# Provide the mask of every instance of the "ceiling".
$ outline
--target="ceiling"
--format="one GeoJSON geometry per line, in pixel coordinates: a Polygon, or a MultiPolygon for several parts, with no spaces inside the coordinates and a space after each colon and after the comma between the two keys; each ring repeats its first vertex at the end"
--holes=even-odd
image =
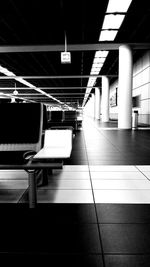
{"type": "MultiPolygon", "coordinates": [[[[67,0],[0,0],[0,46],[26,46],[49,45],[63,45],[65,51],[65,38],[66,36],[67,45],[72,44],[80,45],[89,44],[97,44],[107,7],[108,0],[95,0],[91,1],[83,0],[77,0],[75,1],[67,0]]],[[[42,89],[45,95],[13,79],[0,79],[0,93],[12,94],[16,86],[19,97],[49,104],[57,104],[57,101],[48,97],[49,94],[60,101],[74,107],[82,106],[84,96],[88,80],[89,79],[82,76],[91,74],[90,73],[95,51],[92,50],[86,51],[78,49],[80,51],[71,51],[71,64],[61,64],[61,55],[60,51],[28,52],[4,53],[0,53],[0,66],[6,68],[17,76],[36,76],[36,77],[24,79],[35,87],[42,89]],[[49,76],[49,78],[37,78],[38,76],[49,76]],[[77,76],[75,78],[67,76],[77,76]],[[67,78],[61,77],[66,75],[67,78]]],[[[113,43],[150,43],[150,32],[148,27],[150,24],[150,1],[142,0],[143,1],[133,0],[127,14],[113,43]]],[[[104,64],[99,74],[102,75],[118,75],[118,50],[110,51],[104,64]]],[[[139,57],[143,50],[134,50],[133,56],[135,61],[139,57]]],[[[101,87],[101,78],[96,79],[96,86],[101,87]]],[[[117,78],[111,77],[110,84],[117,78]]],[[[6,76],[0,72],[0,78],[6,76]]]]}

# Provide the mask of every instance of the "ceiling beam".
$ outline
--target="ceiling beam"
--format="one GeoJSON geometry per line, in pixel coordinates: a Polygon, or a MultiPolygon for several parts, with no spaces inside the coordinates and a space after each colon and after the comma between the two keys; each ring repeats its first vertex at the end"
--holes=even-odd
{"type": "MultiPolygon", "coordinates": [[[[64,89],[69,89],[67,90],[72,89],[70,90],[75,89],[85,89],[92,88],[96,88],[99,86],[84,86],[68,87],[69,86],[65,87],[43,87],[39,86],[40,89],[43,90],[50,90],[55,89],[53,90],[59,89],[57,90],[64,89]]],[[[28,89],[28,90],[32,89],[35,90],[35,87],[0,87],[0,90],[16,90],[14,89],[19,90],[24,90],[28,89]]],[[[51,94],[53,94],[52,92],[51,94]]]]}
{"type": "MultiPolygon", "coordinates": [[[[60,75],[56,76],[56,75],[54,76],[0,76],[0,80],[4,80],[13,79],[13,80],[18,78],[27,79],[74,79],[78,78],[76,79],[81,78],[95,78],[93,77],[100,78],[104,76],[104,75],[68,75],[58,76],[60,75]]],[[[108,77],[118,77],[118,75],[106,75],[108,77]]],[[[35,87],[32,88],[35,89],[35,87]]]]}
{"type": "MultiPolygon", "coordinates": [[[[62,96],[57,99],[83,99],[83,97],[71,96],[66,96],[62,97],[62,96]]],[[[28,98],[31,99],[37,99],[35,100],[48,99],[46,97],[42,97],[28,96],[30,97],[26,96],[27,100],[28,98]]]]}
{"type": "MultiPolygon", "coordinates": [[[[132,49],[150,49],[150,43],[124,43],[104,42],[98,42],[100,43],[90,44],[68,44],[67,46],[67,50],[70,51],[87,51],[106,50],[118,50],[121,45],[124,44],[130,45],[132,49]]],[[[17,46],[13,45],[9,46],[3,46],[0,46],[0,53],[13,53],[36,52],[56,52],[61,51],[59,52],[65,51],[65,46],[63,45],[21,45],[17,46]]]]}
{"type": "MultiPolygon", "coordinates": [[[[50,94],[53,96],[54,95],[89,95],[89,93],[71,93],[73,92],[69,93],[63,93],[59,92],[61,93],[54,93],[50,94]]],[[[40,96],[43,94],[37,93],[38,94],[34,93],[18,93],[18,96],[27,96],[25,95],[30,96],[40,96]]]]}

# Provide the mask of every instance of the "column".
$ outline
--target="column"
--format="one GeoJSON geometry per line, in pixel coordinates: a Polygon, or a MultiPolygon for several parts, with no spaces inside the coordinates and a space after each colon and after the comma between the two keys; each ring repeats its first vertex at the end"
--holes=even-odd
{"type": "Polygon", "coordinates": [[[100,91],[98,87],[96,87],[95,90],[95,100],[94,109],[95,107],[94,112],[94,119],[95,119],[99,120],[100,118],[100,91]]]}
{"type": "Polygon", "coordinates": [[[132,128],[132,85],[133,67],[132,56],[132,52],[129,46],[127,45],[121,45],[119,48],[119,74],[118,93],[118,128],[124,129],[128,129],[132,128]]]}
{"type": "Polygon", "coordinates": [[[108,77],[104,76],[102,78],[102,122],[108,122],[109,120],[109,81],[108,77]]]}
{"type": "Polygon", "coordinates": [[[90,117],[94,118],[94,108],[95,100],[94,93],[91,94],[90,103],[91,106],[90,107],[90,117]]]}
{"type": "Polygon", "coordinates": [[[84,110],[84,115],[91,117],[93,120],[94,116],[94,94],[92,93],[90,98],[86,104],[84,110]]]}

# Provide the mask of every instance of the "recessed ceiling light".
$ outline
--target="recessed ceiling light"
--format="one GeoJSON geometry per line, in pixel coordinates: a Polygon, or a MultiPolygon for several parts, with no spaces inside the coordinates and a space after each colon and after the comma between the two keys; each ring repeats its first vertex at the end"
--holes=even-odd
{"type": "Polygon", "coordinates": [[[108,53],[108,51],[103,51],[99,50],[101,51],[96,51],[95,54],[95,58],[98,57],[105,57],[103,58],[107,57],[108,53]]]}
{"type": "Polygon", "coordinates": [[[101,31],[99,39],[99,41],[113,41],[115,38],[118,32],[117,30],[105,30],[101,31]]]}
{"type": "Polygon", "coordinates": [[[119,15],[121,14],[117,15],[109,14],[110,15],[105,15],[104,21],[103,24],[102,29],[119,29],[124,19],[125,15],[119,15]]]}
{"type": "Polygon", "coordinates": [[[132,1],[133,0],[122,0],[124,1],[118,0],[109,0],[109,1],[106,13],[121,12],[127,12],[128,9],[132,1]]]}
{"type": "Polygon", "coordinates": [[[103,64],[106,58],[101,58],[98,57],[94,58],[93,64],[94,63],[96,63],[103,64]]]}

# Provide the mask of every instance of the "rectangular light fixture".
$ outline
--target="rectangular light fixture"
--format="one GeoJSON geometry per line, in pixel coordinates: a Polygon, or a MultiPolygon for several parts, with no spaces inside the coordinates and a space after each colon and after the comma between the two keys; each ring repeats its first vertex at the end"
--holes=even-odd
{"type": "Polygon", "coordinates": [[[102,29],[119,29],[124,19],[125,15],[119,15],[121,14],[117,15],[109,14],[107,16],[106,14],[104,20],[103,24],[102,29]]]}
{"type": "Polygon", "coordinates": [[[98,74],[101,69],[101,67],[98,68],[93,68],[92,67],[91,72],[98,72],[98,74]]]}
{"type": "Polygon", "coordinates": [[[98,75],[101,69],[102,68],[95,68],[91,69],[90,75],[98,75]]]}
{"type": "Polygon", "coordinates": [[[0,64],[0,73],[2,73],[6,75],[6,76],[10,76],[15,77],[12,79],[14,79],[25,85],[30,88],[30,87],[34,88],[34,89],[42,94],[47,96],[47,97],[52,99],[62,104],[64,103],[62,102],[57,99],[53,97],[49,94],[48,94],[44,91],[39,88],[38,88],[32,84],[28,82],[22,78],[20,77],[21,78],[16,77],[16,75],[12,72],[8,70],[9,69],[2,67],[0,64]]]}
{"type": "Polygon", "coordinates": [[[97,71],[94,71],[89,74],[94,75],[98,75],[99,73],[99,71],[95,72],[97,71]]]}
{"type": "Polygon", "coordinates": [[[106,58],[95,57],[93,62],[94,64],[97,63],[102,63],[100,64],[104,63],[104,62],[106,58]]]}
{"type": "Polygon", "coordinates": [[[91,69],[90,75],[98,75],[101,69],[102,68],[95,68],[91,69]]]}
{"type": "Polygon", "coordinates": [[[0,72],[6,75],[7,76],[15,76],[15,74],[7,69],[7,68],[2,67],[1,65],[0,67],[0,72]]]}
{"type": "MultiPolygon", "coordinates": [[[[109,0],[102,28],[102,31],[100,32],[99,41],[112,41],[114,40],[123,21],[125,16],[124,14],[114,14],[116,15],[106,13],[126,13],[132,1],[133,0],[122,0],[124,1],[118,0],[109,0]]],[[[96,51],[95,53],[95,57],[93,63],[91,71],[91,74],[95,74],[98,70],[95,69],[95,64],[102,63],[104,63],[105,60],[109,52],[107,51],[96,51]],[[101,62],[99,58],[105,58],[105,59],[101,60],[101,62]]],[[[91,80],[93,78],[89,78],[87,87],[88,86],[94,86],[95,82],[97,78],[95,76],[95,81],[91,80]]],[[[85,103],[85,99],[84,99],[82,107],[85,103]]],[[[86,92],[89,93],[88,89],[87,88],[86,92]]]]}
{"type": "MultiPolygon", "coordinates": [[[[91,88],[87,88],[86,91],[87,94],[90,94],[91,90],[91,88]]],[[[85,100],[85,97],[84,98],[85,100]]]]}
{"type": "Polygon", "coordinates": [[[89,78],[87,87],[88,86],[89,87],[90,86],[94,86],[95,82],[97,77],[92,77],[90,78],[89,78]]]}
{"type": "Polygon", "coordinates": [[[133,0],[121,0],[123,1],[119,0],[109,0],[109,1],[106,13],[121,12],[127,12],[128,9],[132,1],[133,0]]]}
{"type": "Polygon", "coordinates": [[[95,54],[95,58],[98,57],[106,58],[108,54],[108,51],[104,51],[98,50],[100,51],[96,51],[95,54]]]}
{"type": "Polygon", "coordinates": [[[92,68],[98,68],[103,66],[103,63],[93,63],[92,68]]]}
{"type": "Polygon", "coordinates": [[[118,32],[117,30],[105,30],[101,31],[99,39],[99,41],[113,41],[115,38],[118,32]]]}

